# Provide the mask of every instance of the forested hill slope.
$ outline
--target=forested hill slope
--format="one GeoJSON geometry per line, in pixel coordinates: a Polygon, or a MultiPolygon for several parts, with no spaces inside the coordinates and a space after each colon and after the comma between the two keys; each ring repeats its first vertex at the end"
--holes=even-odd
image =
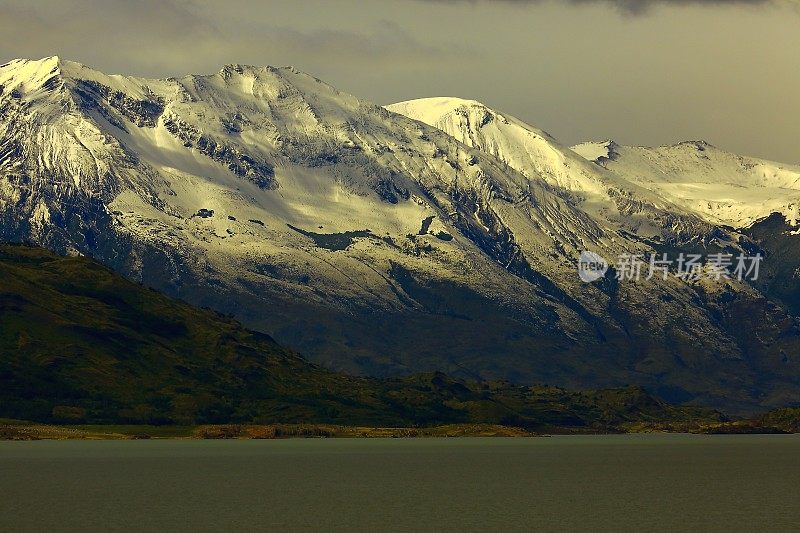
{"type": "Polygon", "coordinates": [[[720,415],[708,410],[670,406],[635,388],[575,393],[552,387],[523,387],[502,383],[479,383],[454,380],[438,373],[386,380],[349,376],[328,371],[279,346],[270,337],[247,330],[230,318],[177,301],[132,283],[92,260],[81,257],[61,257],[39,248],[20,245],[0,245],[0,417],[52,422],[192,424],[234,422],[322,422],[343,424],[408,426],[466,422],[495,423],[538,429],[561,428],[592,431],[613,431],[631,422],[714,420],[720,415]]]}

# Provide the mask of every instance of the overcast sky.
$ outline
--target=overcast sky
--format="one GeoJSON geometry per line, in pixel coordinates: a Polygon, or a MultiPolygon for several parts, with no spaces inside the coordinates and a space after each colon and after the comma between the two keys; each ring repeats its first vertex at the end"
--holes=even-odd
{"type": "Polygon", "coordinates": [[[214,72],[223,64],[294,65],[346,91],[381,104],[427,96],[457,96],[476,99],[550,132],[565,143],[611,138],[626,144],[655,145],[700,138],[732,151],[800,164],[800,9],[796,0],[270,0],[261,2],[241,0],[66,0],[34,1],[0,0],[0,61],[20,57],[37,58],[54,55],[76,60],[104,71],[157,77],[214,72]]]}

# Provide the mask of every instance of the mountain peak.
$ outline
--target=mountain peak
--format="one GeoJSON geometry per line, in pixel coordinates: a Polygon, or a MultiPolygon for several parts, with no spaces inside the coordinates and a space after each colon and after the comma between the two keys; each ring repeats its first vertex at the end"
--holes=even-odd
{"type": "MultiPolygon", "coordinates": [[[[614,140],[607,139],[603,141],[590,141],[581,143],[570,148],[586,159],[593,162],[602,163],[605,161],[612,160],[616,157],[621,146],[614,140]]],[[[704,152],[707,150],[716,148],[713,144],[704,140],[688,140],[678,142],[674,144],[667,144],[656,147],[644,146],[638,147],[647,150],[665,150],[670,151],[686,149],[691,151],[704,152]]]]}
{"type": "Polygon", "coordinates": [[[439,121],[448,115],[460,109],[477,109],[486,112],[491,111],[488,107],[479,101],[459,98],[457,97],[430,97],[405,101],[385,106],[389,110],[402,115],[411,116],[416,119],[429,124],[433,124],[439,121]]]}
{"type": "Polygon", "coordinates": [[[255,65],[236,63],[231,63],[223,66],[219,71],[220,74],[255,74],[267,72],[270,73],[288,73],[306,76],[310,78],[318,79],[311,75],[291,65],[280,66],[262,65],[255,65]]]}
{"type": "Polygon", "coordinates": [[[608,160],[612,160],[616,157],[619,144],[613,140],[609,139],[601,142],[585,142],[571,147],[571,150],[578,154],[589,161],[599,163],[608,160]]]}
{"type": "Polygon", "coordinates": [[[80,63],[67,60],[55,55],[36,60],[26,59],[15,59],[0,66],[0,83],[5,90],[12,91],[19,97],[26,95],[34,97],[43,90],[48,92],[58,87],[64,78],[78,78],[81,71],[92,71],[80,63]]]}
{"type": "Polygon", "coordinates": [[[50,56],[39,59],[16,58],[0,66],[0,69],[13,68],[18,68],[26,66],[36,68],[52,68],[59,65],[62,59],[57,55],[53,56],[50,56]]]}
{"type": "Polygon", "coordinates": [[[260,72],[273,72],[279,70],[279,68],[271,66],[260,66],[237,63],[230,63],[232,64],[227,64],[222,67],[219,72],[221,74],[231,74],[229,73],[244,74],[246,73],[253,74],[260,72]]]}
{"type": "Polygon", "coordinates": [[[705,140],[689,140],[683,141],[669,147],[675,148],[686,147],[698,150],[699,151],[704,151],[709,148],[715,148],[715,146],[705,140]]]}
{"type": "Polygon", "coordinates": [[[38,60],[16,59],[0,66],[0,84],[3,88],[3,92],[9,92],[15,98],[21,98],[25,95],[32,95],[38,93],[43,89],[47,91],[52,90],[60,84],[62,61],[57,55],[38,60]]]}
{"type": "Polygon", "coordinates": [[[45,71],[52,72],[60,69],[61,63],[59,56],[51,56],[36,60],[26,59],[22,58],[14,59],[0,66],[0,72],[14,72],[20,74],[25,74],[29,75],[36,72],[45,71]]]}

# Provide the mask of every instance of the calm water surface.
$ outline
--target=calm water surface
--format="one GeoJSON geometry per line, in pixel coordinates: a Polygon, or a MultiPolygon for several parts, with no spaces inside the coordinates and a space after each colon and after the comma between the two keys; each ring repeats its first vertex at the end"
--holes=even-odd
{"type": "Polygon", "coordinates": [[[466,531],[684,531],[797,531],[800,524],[800,438],[796,436],[725,436],[637,435],[561,437],[526,439],[314,440],[256,441],[76,441],[0,442],[0,531],[22,531],[211,530],[466,531]]]}

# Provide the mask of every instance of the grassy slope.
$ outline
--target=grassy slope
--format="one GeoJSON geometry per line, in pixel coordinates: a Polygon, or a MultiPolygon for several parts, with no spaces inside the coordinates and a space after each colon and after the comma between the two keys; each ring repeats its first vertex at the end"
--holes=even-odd
{"type": "Polygon", "coordinates": [[[583,431],[617,431],[634,424],[714,422],[720,415],[700,408],[681,408],[664,404],[638,388],[574,393],[551,387],[522,387],[504,383],[480,383],[452,380],[439,373],[384,380],[348,376],[329,372],[276,345],[268,336],[246,330],[232,319],[173,300],[125,280],[88,258],[61,258],[39,248],[3,244],[0,248],[0,417],[55,423],[124,424],[323,423],[353,426],[426,426],[455,423],[512,425],[537,430],[568,428],[583,431]]]}

